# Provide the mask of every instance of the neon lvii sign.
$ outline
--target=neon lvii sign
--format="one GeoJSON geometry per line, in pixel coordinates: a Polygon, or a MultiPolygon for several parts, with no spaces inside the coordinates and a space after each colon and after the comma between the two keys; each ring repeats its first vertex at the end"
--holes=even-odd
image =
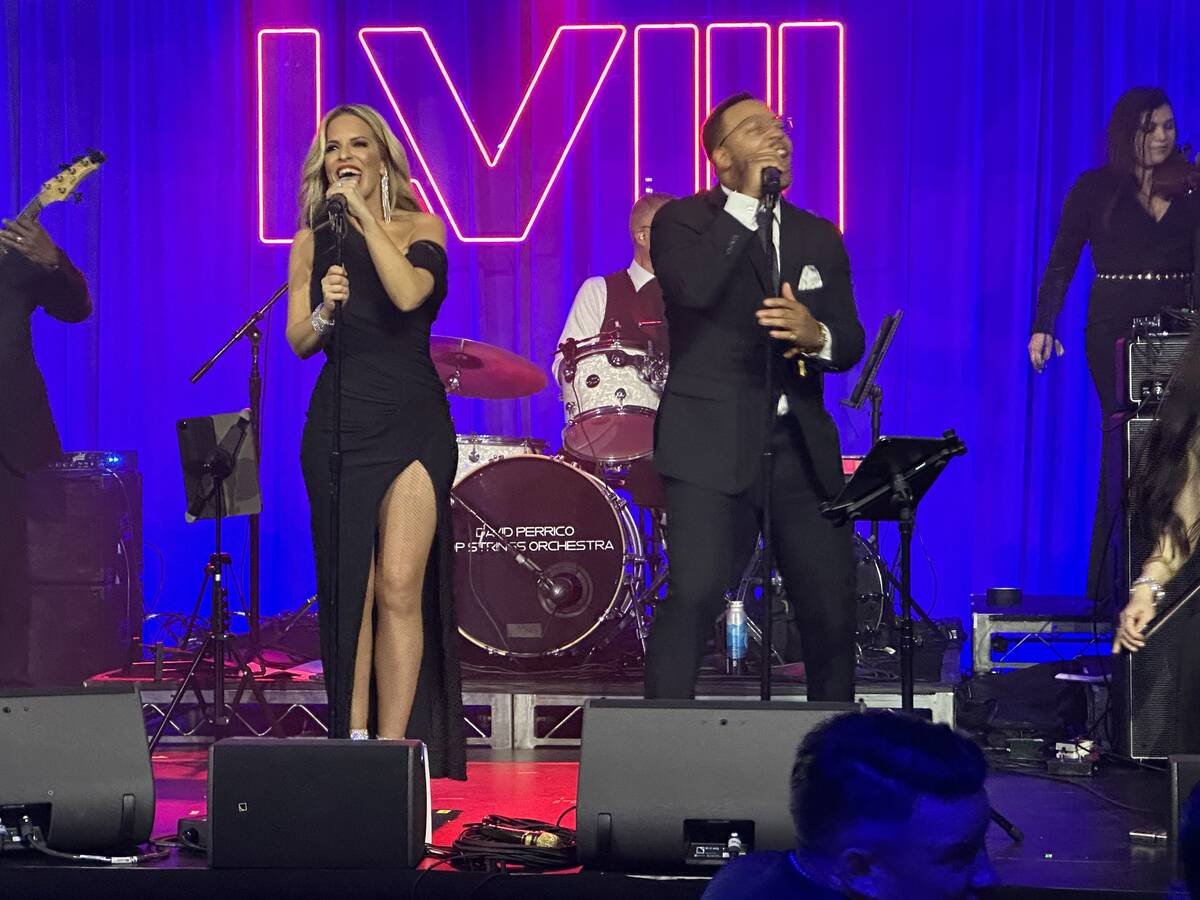
{"type": "MultiPolygon", "coordinates": [[[[799,21],[778,23],[748,22],[641,24],[630,29],[620,24],[563,25],[550,39],[498,141],[490,146],[428,30],[418,26],[365,27],[358,31],[357,49],[378,83],[409,148],[414,170],[414,190],[423,206],[441,213],[460,242],[510,244],[528,240],[605,86],[611,82],[624,45],[632,44],[632,196],[651,189],[690,194],[712,178],[700,148],[700,127],[706,110],[731,91],[747,89],[771,102],[780,115],[796,118],[796,169],[805,203],[845,225],[845,28],[841,22],[799,21]],[[475,174],[477,190],[516,183],[518,173],[524,187],[509,212],[479,211],[458,174],[469,167],[475,174]],[[412,128],[418,104],[431,104],[448,113],[412,128]]],[[[322,114],[323,53],[321,32],[313,27],[261,28],[256,37],[258,221],[261,242],[290,244],[294,221],[293,189],[300,155],[307,146],[322,114]],[[286,183],[287,192],[270,187],[286,183]]]]}

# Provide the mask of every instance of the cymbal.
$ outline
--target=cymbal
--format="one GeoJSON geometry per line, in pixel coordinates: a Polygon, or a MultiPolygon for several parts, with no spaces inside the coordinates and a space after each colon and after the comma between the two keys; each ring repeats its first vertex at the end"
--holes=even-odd
{"type": "Polygon", "coordinates": [[[430,336],[430,353],[440,378],[446,386],[448,394],[477,399],[511,399],[531,395],[543,389],[547,383],[546,374],[532,362],[508,350],[482,342],[446,336],[430,336]]]}

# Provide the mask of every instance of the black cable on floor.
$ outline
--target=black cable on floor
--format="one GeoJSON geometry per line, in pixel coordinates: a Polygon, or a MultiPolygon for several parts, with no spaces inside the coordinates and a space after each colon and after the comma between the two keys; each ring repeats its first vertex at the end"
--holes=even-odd
{"type": "MultiPolygon", "coordinates": [[[[1124,810],[1141,814],[1158,814],[1161,810],[1144,808],[1132,806],[1115,799],[1092,787],[1075,779],[1057,776],[1042,772],[1035,771],[1012,764],[992,765],[992,771],[1051,781],[1072,786],[1088,792],[1103,801],[1124,810]]],[[[1039,762],[1031,760],[1031,766],[1041,766],[1039,762]]]]}

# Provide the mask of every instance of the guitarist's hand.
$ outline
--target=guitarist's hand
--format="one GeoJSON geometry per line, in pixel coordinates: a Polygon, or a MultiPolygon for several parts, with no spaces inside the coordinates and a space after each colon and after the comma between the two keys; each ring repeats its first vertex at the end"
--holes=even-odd
{"type": "Polygon", "coordinates": [[[1158,612],[1150,587],[1142,583],[1131,592],[1130,600],[1120,614],[1112,650],[1115,655],[1123,649],[1132,653],[1142,649],[1147,642],[1142,632],[1158,612]]]}
{"type": "Polygon", "coordinates": [[[0,230],[0,248],[16,251],[38,266],[49,269],[54,267],[60,262],[59,250],[39,223],[26,219],[9,220],[4,219],[4,228],[0,230]]]}

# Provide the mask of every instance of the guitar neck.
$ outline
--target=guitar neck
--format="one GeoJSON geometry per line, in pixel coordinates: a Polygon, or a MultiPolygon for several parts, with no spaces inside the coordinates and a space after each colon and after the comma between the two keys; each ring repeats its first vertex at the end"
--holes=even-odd
{"type": "Polygon", "coordinates": [[[34,197],[18,214],[16,218],[21,219],[36,219],[43,209],[43,205],[38,197],[34,197]]]}

